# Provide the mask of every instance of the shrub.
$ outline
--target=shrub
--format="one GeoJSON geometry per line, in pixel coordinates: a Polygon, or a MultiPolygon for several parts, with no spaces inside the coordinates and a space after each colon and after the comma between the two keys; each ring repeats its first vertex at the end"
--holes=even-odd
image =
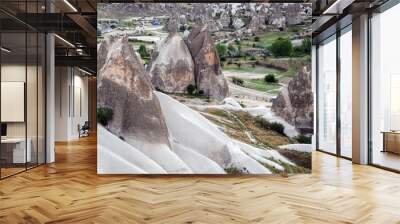
{"type": "Polygon", "coordinates": [[[251,56],[250,59],[251,60],[253,61],[257,59],[256,58],[255,56],[251,56]]]}
{"type": "Polygon", "coordinates": [[[302,52],[306,54],[310,54],[311,52],[311,45],[312,47],[311,39],[309,38],[305,38],[302,42],[301,48],[302,52]]]}
{"type": "Polygon", "coordinates": [[[281,124],[277,122],[270,122],[270,127],[269,129],[274,131],[280,134],[285,135],[284,130],[284,126],[281,124]]]}
{"type": "Polygon", "coordinates": [[[144,58],[149,57],[149,54],[147,50],[145,45],[141,44],[139,47],[138,52],[140,54],[141,58],[144,58]]]}
{"type": "Polygon", "coordinates": [[[293,48],[292,44],[290,40],[286,38],[277,38],[272,44],[269,49],[275,57],[284,57],[291,56],[293,52],[293,48]]]}
{"type": "Polygon", "coordinates": [[[311,144],[311,137],[301,134],[299,135],[294,138],[297,142],[304,144],[311,144]]]}
{"type": "Polygon", "coordinates": [[[272,83],[276,83],[277,81],[277,80],[273,74],[267,74],[266,76],[265,74],[264,80],[265,82],[272,83]]]}
{"type": "Polygon", "coordinates": [[[243,79],[235,77],[232,77],[232,82],[237,85],[242,86],[243,86],[244,82],[243,79]]]}
{"type": "Polygon", "coordinates": [[[190,84],[186,87],[186,89],[188,94],[193,95],[195,93],[196,87],[194,85],[190,84]]]}
{"type": "Polygon", "coordinates": [[[261,117],[257,117],[255,121],[256,121],[256,124],[262,128],[267,130],[271,130],[276,132],[282,135],[285,135],[284,130],[284,126],[281,124],[277,122],[271,122],[267,120],[266,119],[261,117]]]}
{"type": "Polygon", "coordinates": [[[100,124],[104,126],[107,126],[109,121],[112,120],[113,116],[113,110],[111,108],[107,107],[98,107],[97,110],[97,119],[100,124]]]}
{"type": "Polygon", "coordinates": [[[255,42],[259,42],[260,41],[260,37],[256,36],[255,35],[254,40],[255,42]]]}
{"type": "Polygon", "coordinates": [[[238,168],[233,165],[229,165],[231,166],[227,167],[224,169],[227,174],[232,175],[248,174],[250,172],[246,169],[248,168],[243,167],[242,169],[238,168]]]}
{"type": "Polygon", "coordinates": [[[216,47],[216,49],[218,53],[220,59],[225,58],[226,54],[227,54],[228,50],[227,46],[224,44],[217,44],[216,47]]]}

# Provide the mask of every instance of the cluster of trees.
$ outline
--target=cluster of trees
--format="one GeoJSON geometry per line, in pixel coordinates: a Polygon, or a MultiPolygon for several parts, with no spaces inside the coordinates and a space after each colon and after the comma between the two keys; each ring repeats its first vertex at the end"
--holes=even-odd
{"type": "Polygon", "coordinates": [[[293,47],[292,43],[291,42],[288,38],[277,38],[272,44],[269,49],[274,57],[289,57],[293,56],[298,57],[308,55],[311,53],[311,40],[310,38],[306,38],[303,40],[301,45],[297,47],[293,47]]]}
{"type": "Polygon", "coordinates": [[[240,44],[236,47],[233,45],[232,44],[228,45],[220,43],[216,45],[216,49],[218,54],[221,61],[225,61],[226,59],[226,57],[238,57],[243,56],[242,48],[240,44]]]}
{"type": "MultiPolygon", "coordinates": [[[[305,38],[300,46],[294,47],[290,39],[286,38],[279,37],[273,42],[271,46],[267,48],[271,53],[275,57],[299,57],[311,54],[311,38],[305,38]]],[[[237,46],[236,48],[233,44],[228,45],[220,43],[216,45],[216,49],[218,53],[219,57],[221,61],[225,61],[227,57],[239,57],[243,56],[240,40],[236,40],[235,42],[237,46]]],[[[257,36],[255,36],[253,40],[257,42],[261,39],[257,36]]],[[[254,56],[251,60],[257,60],[254,56]]]]}

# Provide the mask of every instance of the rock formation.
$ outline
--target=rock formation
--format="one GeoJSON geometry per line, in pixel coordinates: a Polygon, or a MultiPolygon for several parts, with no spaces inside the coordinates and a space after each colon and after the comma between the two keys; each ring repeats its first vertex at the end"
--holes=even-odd
{"type": "Polygon", "coordinates": [[[215,48],[214,43],[210,35],[207,25],[201,25],[193,28],[189,35],[187,40],[187,44],[192,56],[193,60],[195,64],[195,78],[197,90],[205,95],[215,99],[220,100],[224,99],[228,94],[229,90],[227,82],[224,77],[221,70],[218,54],[215,48]]]}
{"type": "Polygon", "coordinates": [[[165,92],[182,93],[186,92],[187,85],[195,85],[194,72],[194,64],[190,52],[182,38],[177,32],[173,32],[161,42],[153,56],[154,58],[149,66],[149,71],[152,78],[152,82],[155,88],[165,92]]]}
{"type": "Polygon", "coordinates": [[[149,77],[145,72],[144,68],[137,57],[133,48],[128,42],[127,37],[111,40],[107,38],[104,43],[108,43],[106,58],[103,53],[99,54],[99,61],[104,63],[99,73],[98,94],[98,103],[99,107],[110,107],[113,111],[113,118],[109,123],[108,128],[112,133],[125,139],[131,139],[134,141],[143,141],[155,143],[163,143],[168,145],[168,133],[158,100],[153,93],[153,88],[149,77]]]}
{"type": "Polygon", "coordinates": [[[289,123],[293,125],[302,133],[312,133],[313,127],[313,99],[311,79],[311,74],[310,70],[305,66],[302,72],[301,70],[296,77],[295,77],[289,82],[287,87],[283,89],[276,99],[273,100],[272,111],[284,119],[289,123]]]}

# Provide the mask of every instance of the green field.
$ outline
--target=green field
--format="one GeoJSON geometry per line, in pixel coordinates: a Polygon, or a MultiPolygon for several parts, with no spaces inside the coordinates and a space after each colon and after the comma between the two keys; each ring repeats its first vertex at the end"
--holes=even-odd
{"type": "Polygon", "coordinates": [[[277,83],[268,83],[261,79],[247,79],[249,80],[244,80],[245,82],[244,86],[247,88],[256,90],[269,93],[271,94],[275,94],[279,93],[281,85],[277,83]]]}
{"type": "Polygon", "coordinates": [[[260,39],[258,42],[254,41],[254,37],[250,40],[244,40],[242,41],[242,45],[243,47],[248,46],[253,46],[254,43],[256,47],[261,48],[267,48],[271,46],[274,41],[275,40],[279,38],[290,38],[290,37],[295,34],[291,32],[269,32],[263,34],[257,35],[260,39]]]}
{"type": "Polygon", "coordinates": [[[236,64],[232,64],[228,65],[226,63],[222,69],[227,71],[244,72],[260,74],[277,74],[282,73],[282,72],[273,68],[271,68],[260,66],[256,66],[254,67],[250,65],[244,64],[239,68],[236,64]]]}

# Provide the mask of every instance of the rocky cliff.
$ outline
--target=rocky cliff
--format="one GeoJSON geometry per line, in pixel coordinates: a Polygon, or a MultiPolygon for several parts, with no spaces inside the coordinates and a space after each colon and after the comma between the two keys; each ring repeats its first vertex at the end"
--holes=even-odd
{"type": "Polygon", "coordinates": [[[148,66],[154,87],[165,92],[182,93],[186,92],[187,85],[195,85],[194,72],[194,64],[190,52],[185,43],[179,34],[175,32],[171,32],[159,45],[157,51],[153,55],[152,63],[148,66]]]}
{"type": "Polygon", "coordinates": [[[221,70],[218,54],[215,48],[214,43],[209,32],[207,25],[200,25],[193,28],[190,33],[187,40],[187,45],[191,53],[195,66],[195,78],[197,90],[201,92],[205,95],[218,100],[222,100],[228,95],[229,91],[228,85],[221,70]]]}
{"type": "Polygon", "coordinates": [[[283,118],[289,123],[293,125],[302,133],[312,133],[313,127],[313,99],[311,79],[311,74],[310,70],[305,66],[304,69],[298,73],[299,74],[289,82],[287,87],[283,89],[276,99],[273,100],[272,111],[278,115],[283,118]]]}
{"type": "Polygon", "coordinates": [[[126,38],[113,39],[111,42],[107,37],[102,44],[108,53],[99,52],[98,61],[104,64],[99,71],[98,96],[98,107],[108,107],[112,109],[114,114],[113,119],[109,122],[108,129],[113,133],[128,141],[139,142],[141,141],[155,143],[161,143],[169,145],[168,140],[168,132],[161,110],[158,100],[153,93],[153,88],[150,79],[136,55],[134,50],[126,38]]]}

